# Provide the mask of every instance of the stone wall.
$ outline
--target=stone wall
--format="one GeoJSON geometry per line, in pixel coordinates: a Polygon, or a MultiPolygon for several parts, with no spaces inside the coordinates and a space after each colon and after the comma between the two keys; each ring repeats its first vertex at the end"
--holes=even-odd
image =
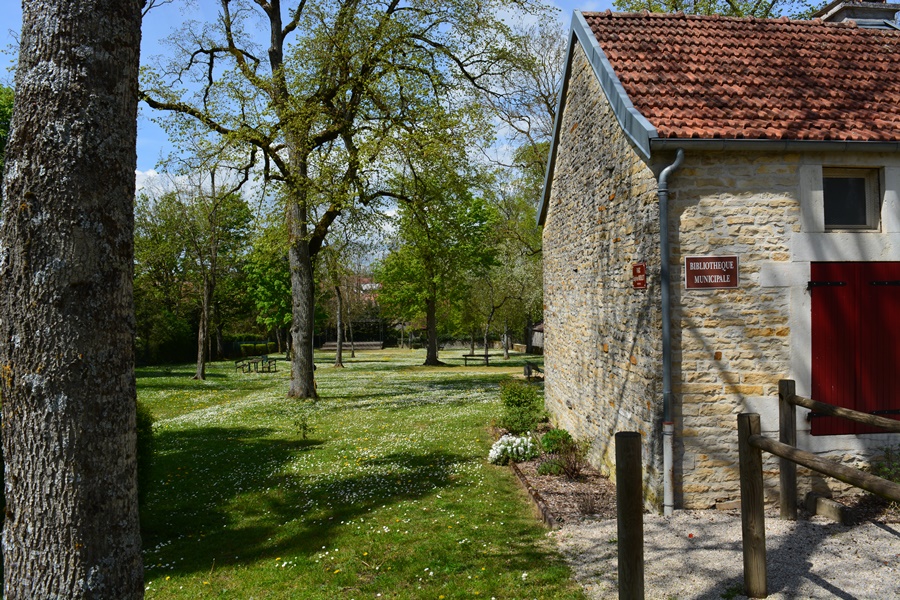
{"type": "Polygon", "coordinates": [[[644,463],[649,465],[646,486],[651,503],[661,496],[661,457],[659,427],[661,415],[661,363],[657,180],[649,167],[636,154],[616,122],[609,105],[580,47],[575,47],[553,181],[544,230],[544,263],[546,402],[555,422],[581,439],[592,440],[591,461],[607,472],[614,466],[613,434],[618,431],[639,431],[644,438],[644,463]],[[648,266],[648,289],[632,289],[632,264],[643,260],[648,266]]]}
{"type": "MultiPolygon", "coordinates": [[[[790,261],[790,238],[799,219],[798,157],[757,153],[686,153],[684,166],[671,179],[670,214],[670,237],[672,246],[673,348],[673,391],[675,395],[676,449],[676,496],[685,508],[706,508],[717,502],[740,498],[735,417],[766,398],[776,401],[778,380],[790,375],[790,293],[785,289],[759,286],[760,265],[790,261]],[[694,255],[739,256],[739,285],[738,289],[688,290],[684,288],[684,257],[694,255]]],[[[771,470],[776,462],[766,461],[771,470]]]]}

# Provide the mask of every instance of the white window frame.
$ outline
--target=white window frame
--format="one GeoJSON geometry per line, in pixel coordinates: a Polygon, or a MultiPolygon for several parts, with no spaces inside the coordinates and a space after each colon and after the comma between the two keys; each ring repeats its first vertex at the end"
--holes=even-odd
{"type": "Polygon", "coordinates": [[[825,225],[825,231],[831,232],[850,231],[878,231],[880,227],[880,169],[872,168],[822,167],[822,187],[823,191],[822,214],[822,222],[825,223],[825,214],[824,194],[825,182],[830,178],[858,178],[865,179],[866,224],[849,224],[825,225]]]}

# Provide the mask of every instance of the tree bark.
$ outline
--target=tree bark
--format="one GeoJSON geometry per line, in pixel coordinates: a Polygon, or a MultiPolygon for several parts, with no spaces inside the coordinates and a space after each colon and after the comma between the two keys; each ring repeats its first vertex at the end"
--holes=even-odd
{"type": "MultiPolygon", "coordinates": [[[[301,237],[292,241],[289,250],[292,292],[292,318],[291,331],[292,343],[291,378],[288,397],[301,398],[317,398],[313,369],[314,279],[308,241],[301,237]]],[[[292,208],[292,214],[300,212],[295,204],[292,208]]],[[[292,218],[295,224],[299,215],[295,214],[292,218]]]]}
{"type": "Polygon", "coordinates": [[[205,372],[209,323],[209,309],[212,293],[210,280],[208,275],[204,274],[201,304],[200,320],[198,329],[197,346],[197,358],[195,374],[192,379],[199,380],[205,380],[205,372]]]}
{"type": "Polygon", "coordinates": [[[3,531],[4,597],[10,600],[30,598],[138,599],[144,597],[136,481],[133,273],[133,215],[138,69],[142,2],[133,0],[34,0],[23,4],[23,23],[12,132],[7,148],[3,217],[0,235],[0,390],[3,400],[3,447],[6,463],[6,511],[3,531]]]}
{"type": "Polygon", "coordinates": [[[438,359],[436,314],[436,298],[432,295],[426,302],[426,342],[427,346],[426,355],[425,366],[441,366],[444,364],[438,359]]]}
{"type": "Polygon", "coordinates": [[[336,338],[336,353],[334,366],[338,368],[343,368],[342,360],[343,342],[343,324],[342,320],[343,306],[343,298],[339,285],[334,285],[337,301],[337,315],[336,338]]]}

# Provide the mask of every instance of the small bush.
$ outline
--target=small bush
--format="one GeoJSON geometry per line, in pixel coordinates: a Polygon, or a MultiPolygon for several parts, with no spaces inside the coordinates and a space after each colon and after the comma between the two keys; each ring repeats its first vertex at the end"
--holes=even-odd
{"type": "Polygon", "coordinates": [[[889,446],[883,449],[883,453],[881,459],[874,461],[871,468],[872,473],[877,476],[900,484],[900,446],[895,448],[889,446]]]}
{"type": "Polygon", "coordinates": [[[548,453],[557,453],[567,444],[573,442],[573,439],[569,432],[563,429],[552,429],[543,435],[541,439],[541,445],[544,451],[548,453]]]}
{"type": "Polygon", "coordinates": [[[511,460],[514,462],[521,462],[539,456],[539,451],[529,436],[516,436],[507,434],[501,437],[491,448],[488,458],[490,463],[501,465],[505,465],[511,460]]]}
{"type": "Polygon", "coordinates": [[[138,494],[139,504],[143,505],[150,485],[151,475],[151,466],[153,458],[154,448],[153,427],[154,419],[150,411],[139,401],[136,408],[137,452],[138,484],[138,494]]]}
{"type": "Polygon", "coordinates": [[[514,434],[521,434],[534,430],[539,423],[546,420],[547,415],[542,398],[535,387],[524,382],[516,381],[501,382],[501,402],[503,406],[503,411],[498,424],[505,429],[514,434]]]}
{"type": "Polygon", "coordinates": [[[564,473],[568,479],[573,480],[578,479],[584,469],[588,466],[587,455],[590,448],[590,443],[584,441],[574,440],[565,443],[557,454],[560,465],[564,473]]]}
{"type": "Polygon", "coordinates": [[[547,457],[538,465],[537,472],[540,475],[559,475],[563,474],[562,466],[558,458],[554,457],[547,457]]]}
{"type": "MultiPolygon", "coordinates": [[[[886,479],[895,483],[900,483],[900,446],[894,447],[888,446],[883,449],[883,453],[881,458],[873,462],[871,466],[871,472],[876,476],[886,479]]],[[[900,508],[900,502],[891,502],[891,506],[895,508],[900,508]]]]}

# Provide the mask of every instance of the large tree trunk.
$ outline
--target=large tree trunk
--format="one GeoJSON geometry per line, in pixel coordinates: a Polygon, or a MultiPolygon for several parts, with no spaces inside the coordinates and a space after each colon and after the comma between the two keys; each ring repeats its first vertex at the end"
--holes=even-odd
{"type": "Polygon", "coordinates": [[[8,600],[43,598],[138,599],[144,597],[136,481],[133,274],[133,201],[141,2],[130,0],[35,0],[23,3],[23,23],[12,132],[7,148],[3,219],[0,229],[0,390],[3,400],[3,449],[5,457],[6,515],[3,529],[4,597],[8,600]]]}
{"type": "Polygon", "coordinates": [[[313,345],[314,315],[314,278],[308,242],[302,238],[292,241],[289,252],[292,292],[292,322],[291,327],[292,347],[291,376],[288,397],[301,398],[317,398],[314,378],[313,345]]]}
{"type": "Polygon", "coordinates": [[[343,368],[342,360],[343,344],[343,324],[342,320],[343,306],[343,298],[339,285],[334,285],[337,301],[337,314],[336,337],[336,353],[334,367],[343,368]]]}
{"type": "Polygon", "coordinates": [[[209,323],[209,309],[212,293],[210,278],[208,276],[204,276],[201,304],[200,322],[198,327],[197,348],[197,358],[195,374],[193,379],[198,380],[205,380],[205,371],[207,351],[209,323]]]}
{"type": "Polygon", "coordinates": [[[440,366],[444,364],[438,359],[436,315],[436,299],[432,294],[426,302],[426,329],[427,345],[425,366],[440,366]]]}

